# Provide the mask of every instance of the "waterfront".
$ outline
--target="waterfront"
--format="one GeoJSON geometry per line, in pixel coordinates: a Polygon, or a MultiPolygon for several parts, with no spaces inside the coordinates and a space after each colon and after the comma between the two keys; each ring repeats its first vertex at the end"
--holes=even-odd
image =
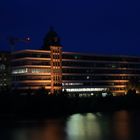
{"type": "Polygon", "coordinates": [[[140,127],[140,112],[138,111],[118,111],[114,112],[94,113],[78,114],[74,114],[66,117],[53,118],[49,118],[41,120],[12,120],[7,122],[6,120],[1,120],[0,123],[0,139],[15,140],[136,140],[140,139],[140,135],[139,131],[140,127]]]}

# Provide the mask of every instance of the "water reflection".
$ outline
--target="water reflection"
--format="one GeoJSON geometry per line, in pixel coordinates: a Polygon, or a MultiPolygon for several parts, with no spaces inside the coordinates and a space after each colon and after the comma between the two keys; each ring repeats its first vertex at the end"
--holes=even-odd
{"type": "Polygon", "coordinates": [[[119,112],[109,113],[95,113],[79,114],[75,114],[70,116],[66,118],[46,119],[45,121],[20,121],[12,123],[10,122],[9,123],[1,121],[0,122],[0,140],[136,140],[140,139],[140,135],[139,131],[140,127],[140,122],[139,118],[140,116],[140,112],[136,112],[118,111],[119,112]],[[1,122],[3,122],[4,125],[1,125],[1,122]]]}
{"type": "MultiPolygon", "coordinates": [[[[7,132],[4,135],[0,134],[0,140],[3,138],[7,138],[7,134],[11,138],[8,140],[65,140],[65,131],[64,127],[65,125],[64,120],[58,119],[50,119],[46,121],[39,121],[29,122],[31,121],[25,122],[27,121],[22,122],[18,122],[18,125],[16,125],[17,123],[17,121],[14,127],[10,128],[6,128],[4,131],[5,132],[7,132]]],[[[3,130],[1,128],[1,131],[3,131],[3,130]]],[[[7,140],[9,139],[5,139],[7,140]]]]}
{"type": "Polygon", "coordinates": [[[113,129],[112,129],[116,139],[123,140],[127,140],[131,139],[131,131],[132,133],[131,126],[131,114],[129,112],[125,111],[121,111],[119,112],[115,112],[113,116],[112,125],[113,129]]]}
{"type": "Polygon", "coordinates": [[[70,117],[67,123],[67,129],[66,129],[68,136],[68,140],[76,140],[78,139],[83,140],[87,139],[88,140],[93,140],[93,139],[95,140],[100,138],[101,134],[101,132],[99,124],[97,118],[97,116],[91,113],[89,113],[84,115],[76,114],[70,117]]]}

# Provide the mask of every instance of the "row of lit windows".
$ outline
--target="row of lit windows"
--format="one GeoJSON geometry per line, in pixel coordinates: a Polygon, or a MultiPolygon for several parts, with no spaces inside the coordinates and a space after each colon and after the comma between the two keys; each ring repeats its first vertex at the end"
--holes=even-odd
{"type": "Polygon", "coordinates": [[[78,85],[83,85],[83,83],[62,83],[63,86],[67,86],[69,85],[72,86],[70,85],[76,86],[76,85],[80,86],[78,85]]]}
{"type": "Polygon", "coordinates": [[[55,53],[60,53],[61,49],[59,48],[55,48],[57,49],[53,49],[52,52],[55,53]]]}
{"type": "Polygon", "coordinates": [[[12,70],[12,74],[17,74],[30,73],[50,73],[50,69],[45,69],[31,68],[19,68],[21,69],[16,69],[12,70]]]}
{"type": "Polygon", "coordinates": [[[0,82],[3,81],[7,81],[7,79],[5,78],[0,77],[0,82]]]}
{"type": "Polygon", "coordinates": [[[0,86],[7,86],[7,84],[5,83],[0,83],[0,86]]]}
{"type": "Polygon", "coordinates": [[[62,84],[57,82],[54,82],[54,86],[62,86],[62,84]]]}
{"type": "Polygon", "coordinates": [[[68,92],[84,92],[97,91],[104,91],[108,89],[106,88],[65,88],[67,89],[63,89],[66,90],[68,92]]]}
{"type": "Polygon", "coordinates": [[[53,54],[53,59],[60,59],[60,55],[58,54],[59,55],[54,54],[56,55],[53,54]]]}
{"type": "Polygon", "coordinates": [[[53,78],[53,80],[57,81],[61,81],[61,76],[57,75],[56,74],[53,78]]]}
{"type": "Polygon", "coordinates": [[[117,85],[121,86],[122,85],[123,86],[129,84],[126,82],[127,83],[121,82],[96,82],[92,81],[94,82],[90,82],[76,83],[64,83],[61,85],[66,86],[119,86],[117,85]]]}
{"type": "Polygon", "coordinates": [[[53,62],[53,64],[52,62],[53,66],[61,66],[61,63],[59,62],[53,62]]]}
{"type": "MultiPolygon", "coordinates": [[[[109,89],[107,88],[64,88],[61,90],[65,91],[66,90],[68,92],[95,92],[102,91],[106,91],[109,89]]],[[[113,91],[114,90],[125,90],[125,88],[108,88],[113,91]]]]}

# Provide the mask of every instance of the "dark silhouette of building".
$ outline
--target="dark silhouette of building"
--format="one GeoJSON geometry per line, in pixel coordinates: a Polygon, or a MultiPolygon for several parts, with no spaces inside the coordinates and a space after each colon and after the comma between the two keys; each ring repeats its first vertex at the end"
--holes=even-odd
{"type": "Polygon", "coordinates": [[[3,90],[5,90],[10,87],[11,83],[11,71],[10,56],[10,52],[2,51],[0,53],[0,91],[3,90]]]}

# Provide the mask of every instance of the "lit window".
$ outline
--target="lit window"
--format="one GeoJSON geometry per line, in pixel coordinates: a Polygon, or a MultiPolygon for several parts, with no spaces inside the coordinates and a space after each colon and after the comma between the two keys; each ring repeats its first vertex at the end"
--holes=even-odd
{"type": "Polygon", "coordinates": [[[25,69],[16,69],[11,72],[14,74],[18,74],[30,72],[29,73],[31,72],[32,73],[45,73],[50,72],[50,69],[38,69],[32,68],[34,69],[23,68],[25,69]]]}
{"type": "Polygon", "coordinates": [[[86,79],[89,79],[91,77],[87,76],[86,79]]]}
{"type": "Polygon", "coordinates": [[[107,95],[107,93],[102,93],[102,97],[106,97],[107,95]]]}
{"type": "Polygon", "coordinates": [[[67,88],[66,91],[71,92],[84,92],[97,91],[104,91],[108,89],[106,88],[67,88]]]}
{"type": "Polygon", "coordinates": [[[0,65],[0,70],[5,70],[6,66],[3,64],[0,65]]]}
{"type": "Polygon", "coordinates": [[[62,83],[62,85],[83,85],[83,83],[62,83]]]}
{"type": "Polygon", "coordinates": [[[12,71],[12,74],[16,74],[27,73],[28,71],[28,69],[26,68],[22,69],[16,69],[12,71]]]}

